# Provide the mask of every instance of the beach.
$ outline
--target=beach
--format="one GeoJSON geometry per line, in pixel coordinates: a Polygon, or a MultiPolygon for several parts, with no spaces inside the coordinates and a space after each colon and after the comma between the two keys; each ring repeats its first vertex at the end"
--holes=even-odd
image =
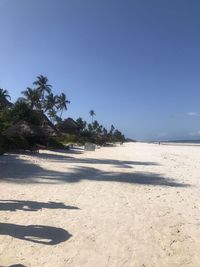
{"type": "Polygon", "coordinates": [[[125,143],[111,147],[104,147],[91,151],[85,151],[81,149],[75,149],[71,151],[54,151],[40,150],[40,154],[7,154],[0,157],[0,256],[0,266],[7,266],[18,264],[29,267],[100,266],[128,266],[132,267],[177,266],[199,266],[200,262],[200,156],[200,146],[163,145],[142,143],[125,143]]]}

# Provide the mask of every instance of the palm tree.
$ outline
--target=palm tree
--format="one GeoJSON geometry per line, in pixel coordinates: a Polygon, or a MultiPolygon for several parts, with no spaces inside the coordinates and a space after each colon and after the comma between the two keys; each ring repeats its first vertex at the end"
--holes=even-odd
{"type": "Polygon", "coordinates": [[[95,114],[94,110],[90,110],[90,112],[89,113],[92,118],[92,124],[93,122],[93,117],[97,115],[95,114]]]}
{"type": "Polygon", "coordinates": [[[112,124],[111,126],[110,133],[113,134],[113,133],[115,129],[115,128],[112,124]]]}
{"type": "Polygon", "coordinates": [[[70,104],[70,101],[66,99],[66,95],[63,93],[62,92],[60,96],[57,96],[57,109],[61,111],[60,118],[62,117],[63,110],[67,110],[67,104],[70,104]]]}
{"type": "Polygon", "coordinates": [[[106,127],[105,129],[104,127],[102,131],[104,136],[107,137],[107,133],[108,134],[106,127]]]}
{"type": "Polygon", "coordinates": [[[56,107],[57,102],[57,98],[59,97],[56,96],[52,94],[54,93],[49,93],[51,94],[47,95],[44,101],[44,104],[45,112],[50,110],[56,107]]]}
{"type": "Polygon", "coordinates": [[[50,94],[51,92],[51,87],[53,87],[49,84],[48,83],[48,78],[42,75],[38,76],[37,75],[37,80],[34,82],[32,83],[37,86],[36,87],[36,88],[40,94],[40,95],[42,99],[43,101],[45,97],[45,93],[46,93],[50,94]]]}
{"type": "Polygon", "coordinates": [[[88,122],[84,121],[80,116],[76,121],[82,131],[84,131],[86,129],[87,123],[88,122]]]}
{"type": "Polygon", "coordinates": [[[103,126],[101,124],[97,129],[97,133],[100,135],[103,134],[103,126]]]}
{"type": "Polygon", "coordinates": [[[30,105],[31,109],[33,109],[35,107],[39,109],[41,109],[40,96],[40,94],[37,89],[33,89],[29,87],[26,87],[28,88],[24,91],[22,91],[22,93],[25,97],[27,101],[30,105]]]}
{"type": "Polygon", "coordinates": [[[8,92],[8,91],[1,88],[0,89],[0,107],[3,107],[10,106],[11,103],[7,100],[10,99],[11,99],[11,98],[8,92]]]}
{"type": "Polygon", "coordinates": [[[93,128],[96,132],[99,126],[99,124],[97,120],[96,119],[93,123],[93,128]]]}
{"type": "Polygon", "coordinates": [[[93,128],[92,124],[89,123],[88,126],[88,130],[91,135],[93,132],[93,128]]]}
{"type": "Polygon", "coordinates": [[[48,115],[51,121],[51,122],[55,122],[57,116],[56,115],[56,111],[53,107],[52,109],[48,110],[48,115]]]}

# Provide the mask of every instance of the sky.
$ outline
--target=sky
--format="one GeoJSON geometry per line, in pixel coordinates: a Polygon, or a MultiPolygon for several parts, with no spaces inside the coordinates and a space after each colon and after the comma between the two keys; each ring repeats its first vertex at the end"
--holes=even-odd
{"type": "Polygon", "coordinates": [[[63,116],[75,118],[81,117],[88,121],[92,121],[88,113],[92,108],[95,112],[97,120],[109,129],[112,124],[130,138],[144,140],[200,139],[200,0],[194,0],[97,0],[16,0],[0,0],[0,87],[8,90],[14,102],[20,96],[22,91],[31,86],[36,77],[41,74],[47,76],[54,92],[58,94],[64,92],[71,102],[63,116]]]}

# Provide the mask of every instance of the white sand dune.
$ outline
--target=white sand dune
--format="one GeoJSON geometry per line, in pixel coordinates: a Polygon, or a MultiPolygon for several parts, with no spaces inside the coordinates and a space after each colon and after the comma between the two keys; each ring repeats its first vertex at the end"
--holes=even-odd
{"type": "Polygon", "coordinates": [[[40,151],[40,155],[7,155],[0,157],[0,266],[9,266],[15,263],[30,267],[99,266],[132,266],[137,267],[170,266],[200,266],[200,146],[173,146],[138,143],[129,143],[122,146],[102,148],[93,152],[75,151],[71,153],[66,153],[47,151],[40,151]]]}

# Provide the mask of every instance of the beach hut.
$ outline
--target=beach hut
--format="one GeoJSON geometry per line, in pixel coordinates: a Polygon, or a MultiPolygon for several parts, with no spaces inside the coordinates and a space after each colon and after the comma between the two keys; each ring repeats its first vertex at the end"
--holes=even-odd
{"type": "Polygon", "coordinates": [[[36,152],[38,151],[38,145],[44,147],[49,146],[49,138],[53,138],[58,136],[58,132],[57,129],[48,122],[44,123],[44,125],[34,125],[25,121],[19,121],[19,122],[7,129],[3,134],[4,136],[11,137],[12,142],[9,146],[9,149],[21,149],[30,150],[36,152]]]}
{"type": "Polygon", "coordinates": [[[37,129],[40,130],[42,135],[50,137],[56,137],[60,135],[59,131],[58,130],[55,126],[42,111],[35,110],[32,112],[35,112],[36,118],[37,116],[39,122],[40,122],[39,126],[35,126],[39,128],[37,129]]]}
{"type": "Polygon", "coordinates": [[[66,119],[62,122],[58,124],[57,123],[57,127],[62,133],[73,134],[78,134],[80,131],[80,127],[77,123],[77,122],[72,119],[72,118],[68,118],[66,119]]]}
{"type": "Polygon", "coordinates": [[[34,125],[28,122],[24,121],[20,121],[18,122],[14,125],[10,127],[5,131],[4,130],[4,135],[11,136],[18,136],[16,135],[23,136],[42,137],[56,137],[60,134],[59,133],[55,126],[50,122],[46,116],[44,116],[43,124],[41,125],[34,125]]]}
{"type": "Polygon", "coordinates": [[[19,122],[12,126],[8,128],[8,129],[4,131],[4,135],[9,136],[14,136],[18,135],[23,136],[38,136],[40,131],[37,128],[37,126],[31,124],[25,121],[19,121],[19,122]]]}

